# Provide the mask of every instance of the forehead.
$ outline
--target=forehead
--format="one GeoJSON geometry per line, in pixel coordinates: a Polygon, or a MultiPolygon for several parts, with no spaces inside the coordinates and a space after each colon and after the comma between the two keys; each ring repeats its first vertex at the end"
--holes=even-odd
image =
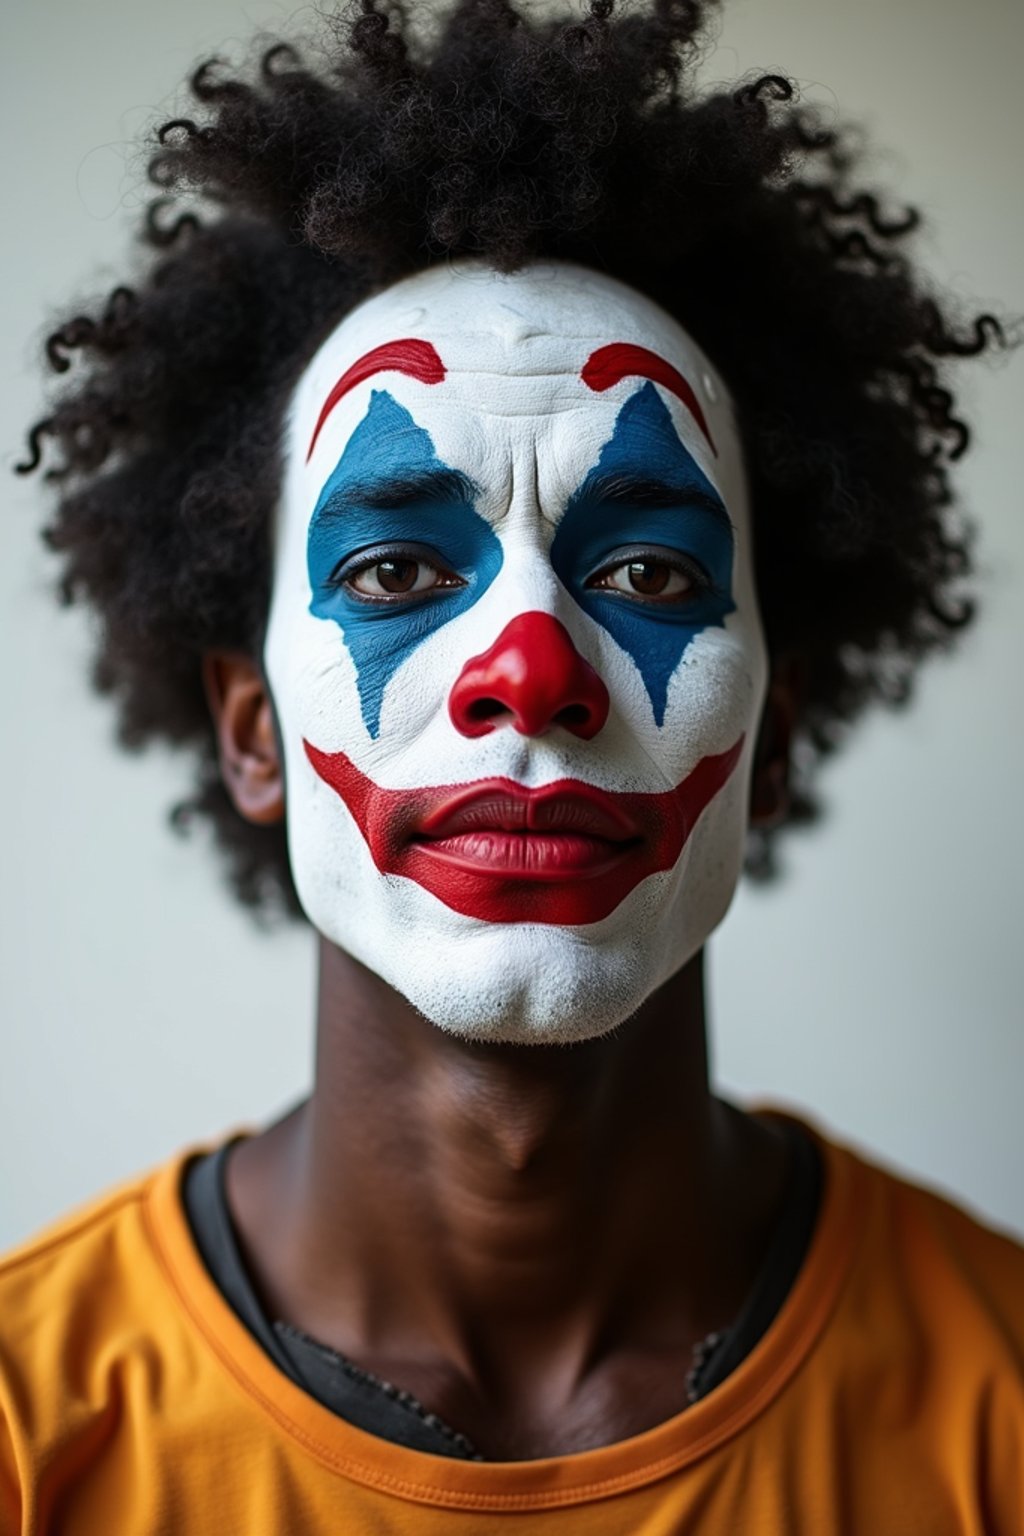
{"type": "Polygon", "coordinates": [[[736,455],[731,407],[723,384],[687,332],[646,297],[606,276],[567,264],[552,262],[506,276],[483,265],[429,269],[376,295],[347,316],[322,345],[297,385],[289,423],[289,458],[322,483],[366,409],[373,389],[387,389],[448,449],[458,444],[463,468],[484,467],[496,450],[546,446],[556,460],[590,454],[609,434],[621,405],[645,378],[655,380],[685,444],[724,494],[730,477],[722,471],[736,455]]]}
{"type": "Polygon", "coordinates": [[[428,269],[381,292],[352,311],[326,340],[307,371],[306,380],[315,393],[346,354],[354,357],[385,339],[426,334],[436,346],[445,345],[444,365],[449,372],[532,378],[578,372],[576,357],[614,331],[619,339],[676,353],[674,361],[709,367],[686,332],[651,300],[616,280],[568,263],[535,264],[513,274],[501,274],[482,264],[428,269]]]}

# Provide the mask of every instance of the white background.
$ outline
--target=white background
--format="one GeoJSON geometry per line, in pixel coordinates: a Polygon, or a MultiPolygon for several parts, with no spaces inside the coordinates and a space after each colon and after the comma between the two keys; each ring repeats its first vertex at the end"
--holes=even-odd
{"type": "MultiPolygon", "coordinates": [[[[931,665],[912,711],[870,720],[825,778],[830,820],[790,846],[786,882],[769,892],[743,891],[712,952],[713,1045],[718,1081],[734,1095],[809,1108],[823,1124],[1024,1234],[1024,1050],[1021,797],[1024,521],[1019,490],[1024,363],[1020,355],[969,380],[966,393],[978,434],[959,483],[979,523],[984,617],[955,658],[931,665]]],[[[0,553],[2,708],[0,890],[0,1247],[105,1185],[164,1157],[186,1141],[263,1120],[304,1092],[310,1074],[314,945],[304,930],[262,934],[232,902],[202,838],[183,845],[165,829],[165,812],[188,783],[185,762],[156,752],[134,761],[114,749],[110,711],[87,692],[88,621],[58,611],[48,595],[54,569],[36,537],[45,512],[39,487],[6,475],[0,553]]],[[[238,53],[256,27],[292,31],[293,6],[268,0],[35,0],[7,13],[2,54],[4,323],[0,456],[5,471],[21,453],[21,429],[40,409],[37,348],[50,316],[123,280],[127,231],[143,201],[138,135],[175,108],[177,84],[204,53],[238,53]]],[[[705,76],[722,81],[756,68],[795,74],[811,98],[863,122],[884,150],[873,161],[877,176],[929,216],[923,251],[934,276],[978,303],[1024,314],[1020,61],[1024,54],[1024,9],[1011,0],[733,0],[705,76]]]]}

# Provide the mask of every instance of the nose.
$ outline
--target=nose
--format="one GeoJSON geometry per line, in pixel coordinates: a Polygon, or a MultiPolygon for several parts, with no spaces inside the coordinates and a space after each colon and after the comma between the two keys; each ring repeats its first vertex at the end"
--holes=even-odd
{"type": "Polygon", "coordinates": [[[525,736],[537,736],[558,725],[584,740],[594,737],[604,725],[609,711],[608,690],[592,666],[579,654],[566,628],[551,615],[536,611],[519,615],[508,624],[486,652],[469,660],[454,685],[449,700],[449,714],[457,730],[466,737],[483,736],[506,722],[525,736]]]}

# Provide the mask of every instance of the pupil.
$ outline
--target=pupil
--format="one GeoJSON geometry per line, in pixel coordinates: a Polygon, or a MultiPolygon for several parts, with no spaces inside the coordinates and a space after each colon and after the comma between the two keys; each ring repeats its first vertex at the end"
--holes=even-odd
{"type": "Polygon", "coordinates": [[[644,595],[656,595],[662,592],[666,586],[669,578],[669,568],[661,562],[639,561],[630,564],[629,569],[630,582],[634,590],[644,595]]]}
{"type": "Polygon", "coordinates": [[[387,560],[379,563],[377,568],[378,580],[384,590],[397,593],[409,591],[414,585],[417,574],[417,562],[412,560],[387,560]]]}

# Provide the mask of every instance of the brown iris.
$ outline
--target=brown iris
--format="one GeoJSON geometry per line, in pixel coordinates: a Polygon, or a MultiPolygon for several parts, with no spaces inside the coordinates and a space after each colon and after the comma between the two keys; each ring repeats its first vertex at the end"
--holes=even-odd
{"type": "Polygon", "coordinates": [[[671,572],[670,567],[663,562],[644,560],[629,562],[628,571],[630,585],[637,593],[647,596],[655,596],[661,594],[667,586],[671,572]]]}
{"type": "Polygon", "coordinates": [[[419,569],[419,562],[411,559],[389,559],[377,563],[375,567],[378,583],[383,590],[392,593],[408,593],[414,587],[419,569]]]}

